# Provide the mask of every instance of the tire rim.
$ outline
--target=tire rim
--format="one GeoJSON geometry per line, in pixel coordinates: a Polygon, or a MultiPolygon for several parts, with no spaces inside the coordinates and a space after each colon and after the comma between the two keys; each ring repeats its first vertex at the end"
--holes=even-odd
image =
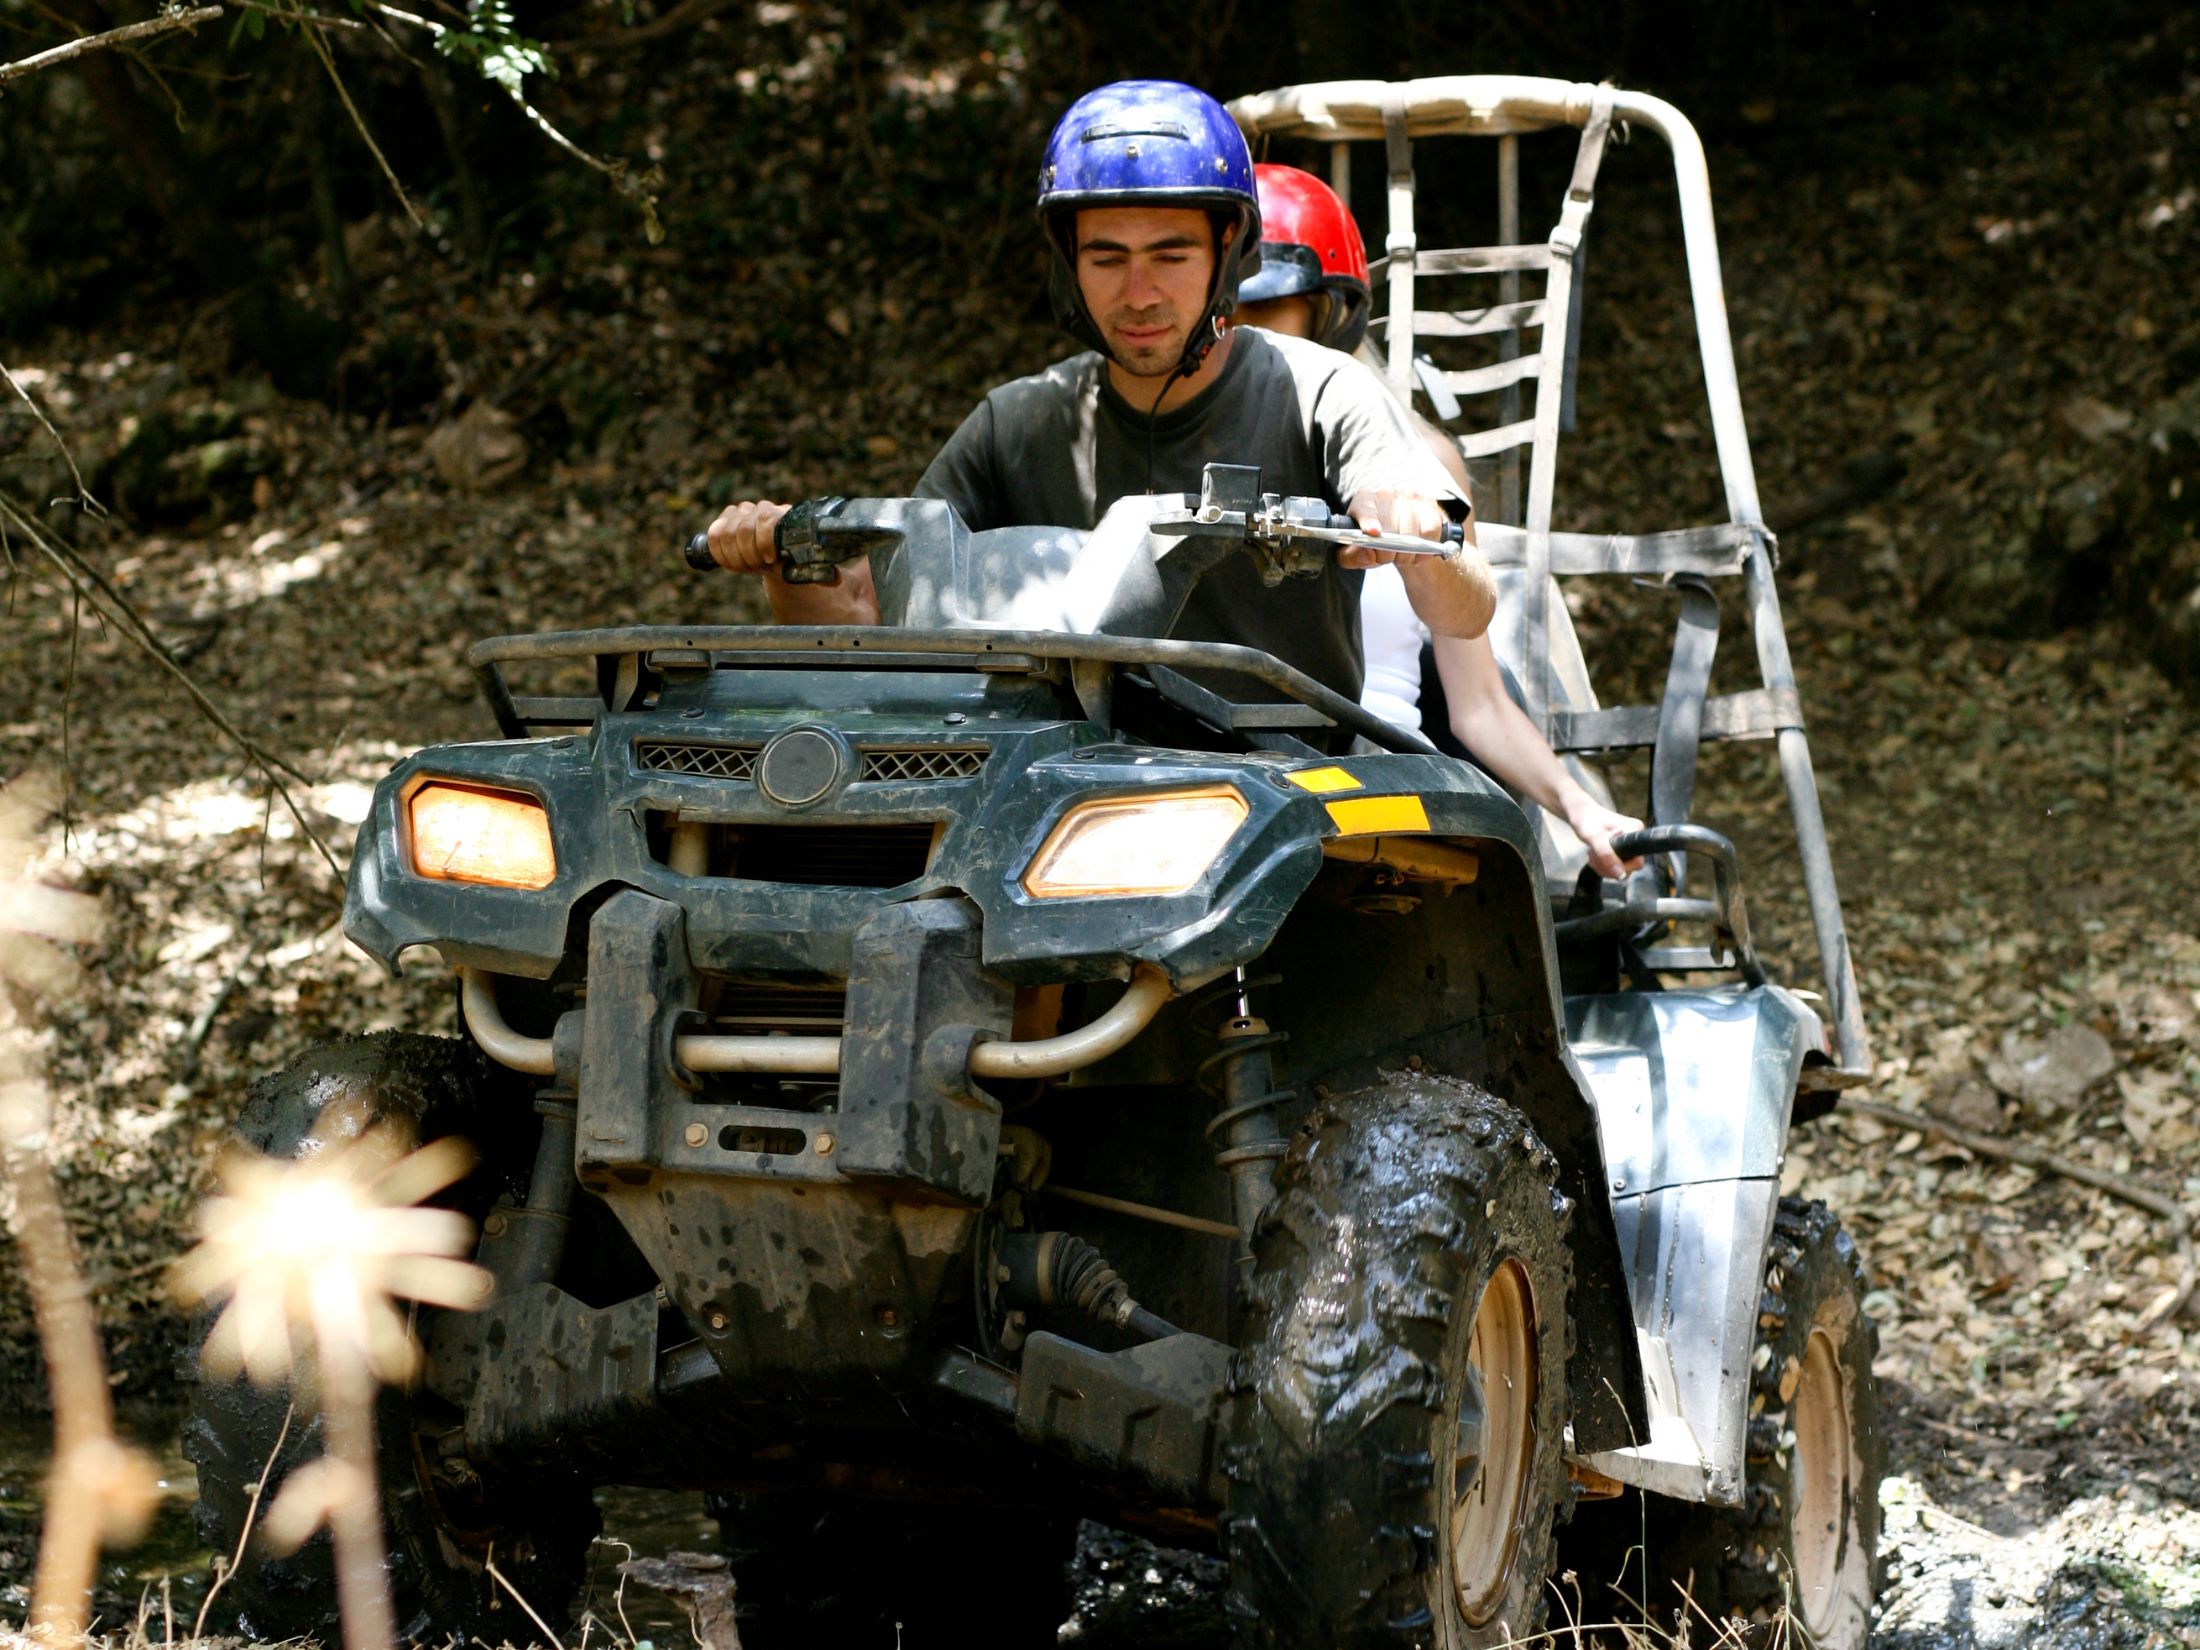
{"type": "Polygon", "coordinates": [[[1849,1510],[1853,1493],[1850,1421],[1834,1339],[1826,1330],[1813,1328],[1806,1344],[1802,1372],[1792,1409],[1793,1444],[1791,1549],[1794,1555],[1798,1611],[1813,1637],[1829,1632],[1839,1610],[1844,1569],[1851,1554],[1849,1510]]]}
{"type": "Polygon", "coordinates": [[[1536,1442],[1534,1420],[1538,1376],[1534,1298],[1527,1272],[1517,1260],[1507,1259],[1494,1272],[1478,1303],[1468,1346],[1469,1375],[1460,1401],[1455,1432],[1452,1501],[1449,1525],[1456,1599],[1469,1626],[1482,1627],[1494,1617],[1506,1598],[1517,1558],[1530,1468],[1536,1442]]]}

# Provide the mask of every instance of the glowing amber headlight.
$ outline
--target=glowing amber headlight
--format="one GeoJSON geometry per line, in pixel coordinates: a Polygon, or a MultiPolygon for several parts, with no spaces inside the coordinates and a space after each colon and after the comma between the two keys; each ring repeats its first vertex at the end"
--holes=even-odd
{"type": "Polygon", "coordinates": [[[417,789],[408,801],[411,868],[422,877],[524,889],[543,889],[555,879],[556,864],[548,815],[542,804],[523,794],[433,781],[417,789]]]}
{"type": "Polygon", "coordinates": [[[1094,801],[1075,806],[1059,821],[1033,858],[1021,881],[1025,892],[1034,898],[1151,896],[1181,893],[1200,879],[1248,817],[1248,805],[1235,789],[1220,785],[1196,790],[1094,801]]]}

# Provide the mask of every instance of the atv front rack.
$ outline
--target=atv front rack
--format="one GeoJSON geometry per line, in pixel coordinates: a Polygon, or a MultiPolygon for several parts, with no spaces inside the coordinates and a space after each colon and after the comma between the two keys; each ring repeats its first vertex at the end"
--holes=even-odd
{"type": "Polygon", "coordinates": [[[1140,668],[1163,696],[1226,729],[1242,731],[1343,728],[1387,752],[1433,755],[1434,747],[1258,649],[1229,644],[1002,630],[922,630],[859,626],[640,626],[487,638],[470,648],[467,659],[504,735],[521,739],[588,728],[604,712],[645,708],[669,674],[725,668],[1007,671],[1065,681],[1089,717],[1105,723],[1110,715],[1115,672],[1140,668]],[[560,660],[594,660],[597,686],[595,696],[518,696],[504,676],[508,664],[560,660]],[[1284,696],[1282,702],[1234,700],[1190,680],[1192,671],[1232,676],[1260,683],[1284,696]]]}

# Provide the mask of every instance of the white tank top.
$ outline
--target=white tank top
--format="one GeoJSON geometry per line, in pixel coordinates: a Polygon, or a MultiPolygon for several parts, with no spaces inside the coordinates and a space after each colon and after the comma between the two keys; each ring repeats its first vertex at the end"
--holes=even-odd
{"type": "Polygon", "coordinates": [[[1369,569],[1364,576],[1360,597],[1361,635],[1365,664],[1361,705],[1370,712],[1399,727],[1418,733],[1423,726],[1419,705],[1421,653],[1429,633],[1412,608],[1403,581],[1395,566],[1385,565],[1369,569]]]}

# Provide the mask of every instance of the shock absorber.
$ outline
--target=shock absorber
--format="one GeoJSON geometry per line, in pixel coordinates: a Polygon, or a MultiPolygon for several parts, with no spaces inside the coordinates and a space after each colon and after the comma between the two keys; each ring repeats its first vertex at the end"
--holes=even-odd
{"type": "Polygon", "coordinates": [[[1217,1093],[1222,1107],[1206,1126],[1204,1135],[1215,1149],[1215,1162],[1229,1177],[1234,1215],[1242,1236],[1240,1259],[1249,1258],[1253,1227],[1274,1196],[1273,1163],[1285,1154],[1286,1142],[1276,1114],[1279,1108],[1297,1097],[1295,1089],[1275,1087],[1274,1051],[1289,1039],[1252,1013],[1248,995],[1254,984],[1241,966],[1224,986],[1234,1011],[1215,1031],[1222,1047],[1199,1066],[1200,1080],[1217,1093]]]}

